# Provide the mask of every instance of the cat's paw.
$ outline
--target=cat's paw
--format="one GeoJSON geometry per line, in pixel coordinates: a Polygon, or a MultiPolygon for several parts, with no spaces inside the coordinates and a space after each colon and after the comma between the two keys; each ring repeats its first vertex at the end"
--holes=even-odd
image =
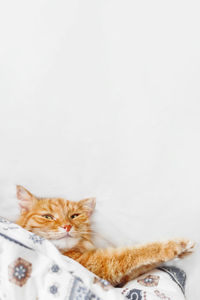
{"type": "Polygon", "coordinates": [[[193,252],[194,245],[195,245],[192,241],[185,239],[177,239],[172,242],[174,242],[174,246],[175,256],[181,258],[193,252]]]}
{"type": "Polygon", "coordinates": [[[180,251],[178,255],[179,258],[182,258],[192,253],[194,250],[195,243],[189,240],[184,239],[180,239],[179,241],[178,239],[178,243],[180,246],[180,251]]]}
{"type": "Polygon", "coordinates": [[[165,259],[169,259],[170,260],[177,257],[181,258],[193,252],[194,244],[194,243],[189,240],[183,239],[175,239],[170,241],[169,241],[165,244],[164,251],[165,255],[165,259]]]}

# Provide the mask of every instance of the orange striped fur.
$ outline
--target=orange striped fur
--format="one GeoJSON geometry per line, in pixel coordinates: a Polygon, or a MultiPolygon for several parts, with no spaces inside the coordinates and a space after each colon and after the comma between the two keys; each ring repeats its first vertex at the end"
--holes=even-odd
{"type": "Polygon", "coordinates": [[[62,198],[37,198],[22,186],[17,186],[17,195],[21,212],[20,218],[15,222],[24,228],[41,236],[49,240],[54,243],[61,253],[77,261],[89,270],[102,278],[107,279],[113,286],[121,285],[154,268],[163,263],[178,257],[182,257],[192,251],[193,245],[190,241],[182,239],[163,242],[157,242],[139,246],[117,248],[97,249],[94,244],[92,238],[92,233],[90,221],[90,217],[95,207],[95,199],[91,198],[85,199],[77,202],[66,200],[62,198]]]}

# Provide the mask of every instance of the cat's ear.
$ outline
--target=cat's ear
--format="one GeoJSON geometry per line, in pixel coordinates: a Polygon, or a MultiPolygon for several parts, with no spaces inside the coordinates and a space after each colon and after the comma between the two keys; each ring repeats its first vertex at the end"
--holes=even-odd
{"type": "Polygon", "coordinates": [[[90,216],[93,212],[96,205],[96,198],[92,197],[90,198],[84,199],[80,201],[79,202],[84,209],[86,211],[88,216],[90,216]]]}
{"type": "Polygon", "coordinates": [[[22,186],[18,185],[16,186],[17,196],[19,203],[21,213],[25,213],[31,210],[36,200],[36,198],[26,189],[22,186]]]}

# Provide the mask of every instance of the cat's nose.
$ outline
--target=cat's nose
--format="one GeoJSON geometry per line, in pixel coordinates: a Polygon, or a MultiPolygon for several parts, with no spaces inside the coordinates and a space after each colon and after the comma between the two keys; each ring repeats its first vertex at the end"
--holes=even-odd
{"type": "Polygon", "coordinates": [[[66,229],[67,232],[69,232],[72,226],[69,224],[68,225],[64,225],[63,228],[66,229]]]}

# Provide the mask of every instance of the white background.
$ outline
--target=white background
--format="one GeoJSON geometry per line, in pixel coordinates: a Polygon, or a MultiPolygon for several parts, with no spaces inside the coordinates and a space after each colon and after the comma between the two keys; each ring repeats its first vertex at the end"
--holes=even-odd
{"type": "MultiPolygon", "coordinates": [[[[121,0],[27,1],[0,1],[0,215],[12,218],[17,214],[17,206],[15,196],[15,184],[22,184],[36,194],[42,196],[63,196],[75,201],[87,196],[97,196],[97,226],[102,234],[118,244],[136,240],[142,242],[148,240],[181,236],[186,236],[198,242],[200,238],[199,204],[200,198],[200,20],[200,1],[132,1],[121,0]]],[[[199,269],[200,259],[195,255],[181,263],[184,269],[188,269],[188,300],[198,300],[198,287],[194,284],[199,281],[200,273],[199,269]]]]}

